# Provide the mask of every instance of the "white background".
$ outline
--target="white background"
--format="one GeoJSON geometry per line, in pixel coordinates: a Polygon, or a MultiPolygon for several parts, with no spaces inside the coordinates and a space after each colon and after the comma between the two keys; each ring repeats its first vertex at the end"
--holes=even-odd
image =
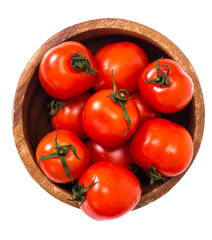
{"type": "Polygon", "coordinates": [[[0,8],[0,23],[1,27],[0,50],[1,115],[0,154],[0,190],[1,194],[0,201],[0,240],[16,239],[29,240],[40,239],[103,239],[171,239],[211,239],[212,193],[211,179],[212,163],[211,151],[212,115],[211,111],[212,85],[212,29],[211,25],[212,19],[210,1],[169,1],[144,1],[140,0],[120,1],[81,0],[77,1],[67,0],[61,0],[9,1],[1,1],[0,8]],[[16,87],[20,76],[26,64],[40,45],[60,30],[83,21],[107,17],[120,18],[135,21],[158,31],[167,37],[177,45],[189,59],[197,73],[203,90],[206,108],[206,119],[204,136],[200,150],[193,164],[187,173],[177,185],[163,197],[147,206],[131,212],[116,220],[100,222],[90,219],[79,210],[68,205],[54,198],[46,192],[34,181],[25,168],[18,154],[13,140],[12,129],[12,108],[16,87]]]}

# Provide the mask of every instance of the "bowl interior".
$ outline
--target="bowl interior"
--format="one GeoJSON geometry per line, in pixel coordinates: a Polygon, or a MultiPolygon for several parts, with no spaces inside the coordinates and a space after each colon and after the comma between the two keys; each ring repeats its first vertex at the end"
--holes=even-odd
{"type": "MultiPolygon", "coordinates": [[[[22,109],[23,113],[23,117],[24,133],[26,141],[34,162],[36,163],[35,154],[36,148],[39,142],[46,134],[52,130],[50,124],[50,117],[48,114],[47,104],[52,100],[43,89],[38,78],[39,60],[33,67],[31,76],[27,81],[27,88],[24,97],[22,109]]],[[[162,57],[166,57],[173,58],[166,50],[159,45],[155,44],[152,40],[136,32],[123,29],[109,28],[104,28],[104,29],[84,31],[54,43],[56,46],[59,42],[71,40],[78,41],[86,45],[94,56],[97,50],[106,44],[121,41],[130,41],[139,45],[146,53],[150,61],[150,62],[162,57]]],[[[141,182],[143,193],[140,203],[138,207],[143,206],[159,197],[169,190],[174,184],[174,179],[169,179],[166,183],[158,181],[153,185],[149,185],[149,180],[144,172],[137,175],[141,182]],[[153,196],[157,189],[158,189],[160,194],[153,196]]],[[[185,127],[190,133],[193,138],[194,124],[194,98],[191,102],[186,108],[179,112],[174,114],[164,114],[163,117],[178,123],[185,127]]],[[[72,184],[67,184],[61,185],[52,183],[63,193],[69,194],[72,184]]],[[[76,206],[70,202],[64,201],[69,204],[76,206]]],[[[40,173],[44,179],[45,177],[41,171],[40,173]]],[[[182,177],[179,177],[175,179],[177,181],[182,177]]],[[[59,199],[63,201],[63,197],[59,199]]],[[[41,58],[43,53],[39,56],[41,58]]]]}

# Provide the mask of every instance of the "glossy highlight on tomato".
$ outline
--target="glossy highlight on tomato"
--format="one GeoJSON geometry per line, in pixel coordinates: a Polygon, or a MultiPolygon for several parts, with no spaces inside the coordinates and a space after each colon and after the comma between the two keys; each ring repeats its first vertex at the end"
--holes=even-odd
{"type": "Polygon", "coordinates": [[[90,165],[94,164],[98,162],[102,162],[102,161],[114,163],[122,166],[130,170],[132,170],[133,161],[129,153],[129,151],[130,141],[127,141],[120,145],[116,147],[109,147],[111,148],[104,147],[100,145],[89,139],[86,143],[86,145],[89,151],[90,155],[90,165]]]}
{"type": "MultiPolygon", "coordinates": [[[[53,157],[43,160],[39,162],[40,158],[48,154],[52,154],[57,152],[56,148],[55,137],[58,144],[63,147],[66,146],[73,145],[76,151],[76,154],[74,154],[74,151],[70,148],[64,156],[67,164],[68,169],[69,169],[72,181],[78,179],[83,172],[88,166],[89,162],[89,152],[85,144],[81,141],[79,137],[70,131],[66,130],[56,130],[58,131],[53,131],[47,134],[39,143],[36,150],[36,159],[39,164],[39,166],[45,175],[52,181],[56,183],[62,183],[62,184],[71,182],[70,178],[67,175],[65,171],[60,157],[53,157]],[[76,156],[77,153],[78,159],[76,156]]],[[[63,149],[59,149],[61,150],[66,151],[63,149]]]]}
{"type": "Polygon", "coordinates": [[[107,90],[102,90],[95,93],[88,99],[83,110],[82,119],[83,126],[87,136],[95,142],[105,147],[115,147],[121,144],[129,139],[135,132],[140,120],[139,117],[139,111],[135,103],[132,99],[129,99],[125,105],[127,111],[131,122],[130,129],[128,123],[124,117],[122,108],[118,104],[114,103],[110,97],[110,95],[114,90],[105,89],[107,90]]]}
{"type": "Polygon", "coordinates": [[[51,96],[59,99],[63,99],[71,97],[76,96],[85,92],[93,85],[96,80],[96,74],[94,70],[96,69],[95,61],[92,55],[88,49],[82,44],[78,42],[74,41],[66,41],[52,48],[46,52],[41,61],[39,68],[39,77],[41,84],[46,92],[51,96]],[[84,61],[86,64],[84,64],[81,60],[77,62],[79,67],[83,68],[82,69],[74,67],[72,63],[72,59],[75,53],[79,54],[79,59],[81,55],[86,58],[84,61]],[[86,65],[89,62],[90,65],[86,65]]]}
{"type": "Polygon", "coordinates": [[[116,78],[117,89],[126,89],[130,93],[138,90],[138,80],[141,73],[144,68],[148,65],[149,61],[146,54],[141,47],[134,43],[125,41],[123,42],[112,43],[104,46],[98,50],[94,57],[96,62],[98,71],[97,73],[98,79],[95,83],[93,87],[97,91],[104,89],[111,89],[113,86],[111,80],[111,72],[113,69],[114,75],[115,80],[116,78]]]}
{"type": "Polygon", "coordinates": [[[142,191],[140,183],[136,176],[132,172],[125,168],[119,165],[107,162],[100,162],[94,164],[87,169],[81,176],[78,181],[78,184],[80,184],[85,188],[91,184],[94,179],[94,184],[89,190],[85,192],[85,199],[81,206],[82,211],[87,215],[92,218],[99,221],[106,220],[114,219],[120,217],[124,215],[135,207],[138,203],[140,199],[142,191]]]}
{"type": "Polygon", "coordinates": [[[51,120],[51,125],[53,129],[53,130],[60,129],[64,129],[69,130],[73,132],[82,139],[86,139],[87,137],[82,125],[82,112],[86,102],[89,98],[92,95],[88,92],[79,95],[71,98],[58,100],[61,103],[67,103],[60,108],[56,113],[52,115],[51,120]]]}
{"type": "Polygon", "coordinates": [[[154,167],[158,173],[165,177],[171,177],[176,176],[180,174],[186,170],[191,162],[193,154],[193,144],[191,136],[185,128],[180,125],[165,119],[160,118],[156,118],[148,121],[141,125],[132,138],[130,146],[130,153],[132,158],[135,163],[146,171],[154,167]]]}
{"type": "Polygon", "coordinates": [[[140,94],[139,91],[137,91],[131,94],[132,100],[134,100],[139,110],[140,114],[140,124],[141,124],[151,119],[157,118],[161,117],[161,113],[156,110],[150,105],[146,102],[145,101],[140,94]]]}
{"type": "Polygon", "coordinates": [[[193,83],[190,77],[182,68],[177,62],[171,59],[163,58],[155,61],[149,64],[143,71],[140,76],[139,81],[139,90],[141,95],[145,101],[158,111],[162,113],[174,113],[179,111],[186,107],[191,100],[193,95],[194,89],[193,83]]]}

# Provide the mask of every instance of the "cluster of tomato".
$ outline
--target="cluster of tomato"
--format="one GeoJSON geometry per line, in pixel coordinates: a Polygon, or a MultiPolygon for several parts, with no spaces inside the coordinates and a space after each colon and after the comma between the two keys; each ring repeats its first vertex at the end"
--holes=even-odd
{"type": "Polygon", "coordinates": [[[183,127],[161,117],[161,113],[173,113],[182,110],[190,101],[193,95],[193,84],[191,78],[186,74],[178,63],[170,59],[162,58],[150,63],[145,52],[137,44],[130,42],[111,43],[98,50],[94,57],[86,47],[79,42],[67,41],[47,51],[40,63],[39,72],[39,79],[44,89],[53,99],[49,106],[50,110],[52,131],[45,136],[37,146],[36,157],[39,166],[47,177],[54,182],[62,184],[72,182],[73,184],[71,201],[78,201],[82,210],[93,219],[102,220],[117,218],[132,210],[138,203],[141,197],[142,191],[140,182],[132,170],[133,164],[144,170],[149,177],[151,185],[157,180],[164,180],[168,177],[176,176],[184,171],[190,163],[193,153],[193,143],[189,132],[183,127]]]}

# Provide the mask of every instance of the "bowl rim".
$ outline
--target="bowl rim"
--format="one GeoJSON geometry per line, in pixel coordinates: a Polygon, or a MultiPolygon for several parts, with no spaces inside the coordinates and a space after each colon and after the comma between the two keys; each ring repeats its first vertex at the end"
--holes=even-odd
{"type": "MultiPolygon", "coordinates": [[[[192,163],[195,158],[200,146],[203,135],[205,118],[205,111],[203,95],[199,80],[193,67],[185,55],[173,42],[163,35],[155,30],[139,23],[128,20],[116,18],[101,18],[82,22],[66,28],[60,31],[47,40],[34,54],[29,61],[23,71],[20,77],[16,90],[13,105],[13,133],[15,144],[21,159],[30,175],[43,189],[56,198],[72,206],[79,208],[78,203],[68,201],[72,193],[63,190],[49,180],[42,172],[33,159],[31,150],[28,144],[28,138],[27,133],[24,127],[24,122],[23,111],[25,104],[25,96],[29,82],[33,74],[32,67],[33,69],[35,65],[38,66],[43,56],[46,51],[62,42],[80,34],[93,31],[109,29],[116,30],[121,30],[143,38],[145,40],[155,45],[164,51],[182,66],[185,71],[192,78],[194,85],[194,93],[193,102],[195,109],[195,113],[193,137],[193,141],[196,141],[192,163]]],[[[139,203],[135,209],[142,207],[161,197],[169,191],[185,174],[189,168],[185,172],[175,177],[173,177],[156,189],[142,196],[139,203]]]]}

